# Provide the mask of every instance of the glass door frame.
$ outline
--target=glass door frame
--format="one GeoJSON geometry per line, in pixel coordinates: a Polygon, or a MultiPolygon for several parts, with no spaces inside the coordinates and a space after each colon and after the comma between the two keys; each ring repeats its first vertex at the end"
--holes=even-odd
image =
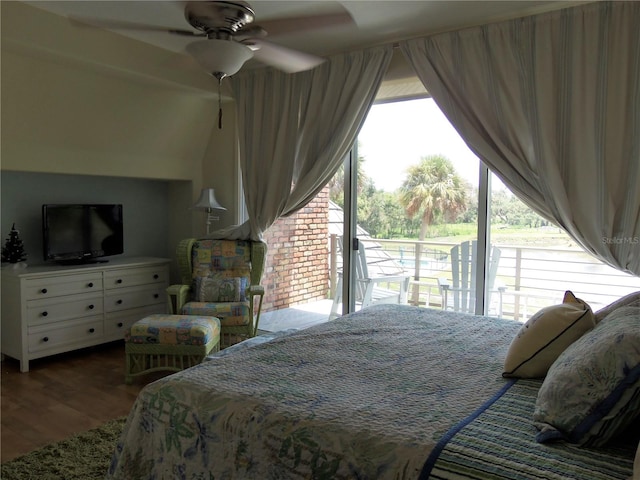
{"type": "Polygon", "coordinates": [[[489,266],[489,257],[486,253],[490,251],[491,189],[491,179],[490,172],[487,166],[480,159],[479,165],[478,200],[477,235],[477,257],[478,265],[476,269],[476,284],[475,300],[476,298],[475,313],[478,315],[487,315],[489,306],[486,303],[489,293],[486,284],[486,276],[489,266]]]}
{"type": "Polygon", "coordinates": [[[343,230],[342,255],[343,267],[342,296],[342,314],[351,313],[355,311],[355,271],[355,250],[354,246],[357,246],[357,172],[358,168],[357,161],[358,155],[357,140],[345,157],[344,162],[344,208],[343,213],[344,217],[343,230]]]}

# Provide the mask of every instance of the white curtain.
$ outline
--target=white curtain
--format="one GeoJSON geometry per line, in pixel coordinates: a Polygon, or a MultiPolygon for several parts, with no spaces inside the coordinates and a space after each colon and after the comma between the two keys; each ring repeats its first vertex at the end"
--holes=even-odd
{"type": "Polygon", "coordinates": [[[238,110],[240,161],[249,220],[245,224],[214,233],[215,237],[259,239],[264,231],[280,217],[290,215],[305,205],[322,189],[335,173],[353,144],[372,103],[392,55],[392,46],[387,46],[331,57],[327,62],[310,71],[293,74],[286,74],[270,68],[244,72],[233,78],[232,84],[238,110]]]}
{"type": "Polygon", "coordinates": [[[401,42],[401,48],[436,102],[470,147],[512,191],[537,212],[560,225],[585,249],[603,261],[623,271],[640,275],[640,2],[596,2],[548,13],[401,42]]]}

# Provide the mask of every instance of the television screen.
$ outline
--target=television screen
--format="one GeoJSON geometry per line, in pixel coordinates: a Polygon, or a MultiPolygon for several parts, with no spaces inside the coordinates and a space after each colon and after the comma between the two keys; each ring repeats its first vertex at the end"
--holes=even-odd
{"type": "Polygon", "coordinates": [[[123,254],[123,225],[122,204],[96,204],[52,205],[42,206],[44,260],[71,262],[91,261],[100,257],[123,254]]]}

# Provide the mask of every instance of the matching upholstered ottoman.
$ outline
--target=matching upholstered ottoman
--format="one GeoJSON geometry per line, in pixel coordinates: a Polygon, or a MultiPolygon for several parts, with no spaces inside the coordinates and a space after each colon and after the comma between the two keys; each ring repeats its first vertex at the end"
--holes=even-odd
{"type": "Polygon", "coordinates": [[[125,332],[125,344],[126,362],[125,383],[131,384],[133,377],[156,371],[179,371],[197,364],[201,363],[208,354],[219,350],[220,334],[220,323],[218,318],[208,316],[155,314],[146,317],[136,322],[125,332]]]}

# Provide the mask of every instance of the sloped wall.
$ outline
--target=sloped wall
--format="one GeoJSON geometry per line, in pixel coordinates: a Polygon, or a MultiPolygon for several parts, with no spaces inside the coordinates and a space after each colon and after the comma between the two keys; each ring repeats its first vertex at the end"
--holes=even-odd
{"type": "Polygon", "coordinates": [[[214,123],[215,81],[199,69],[172,65],[179,55],[104,31],[74,27],[63,18],[17,2],[2,2],[2,169],[54,173],[121,176],[162,179],[191,179],[196,171],[201,174],[201,163],[214,123]]]}

